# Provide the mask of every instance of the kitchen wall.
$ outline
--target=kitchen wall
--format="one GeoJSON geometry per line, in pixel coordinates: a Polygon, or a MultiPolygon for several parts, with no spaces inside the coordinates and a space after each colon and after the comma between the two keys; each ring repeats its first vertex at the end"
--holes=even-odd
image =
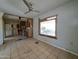
{"type": "Polygon", "coordinates": [[[0,45],[3,44],[3,36],[4,38],[3,31],[3,19],[2,18],[3,14],[4,13],[0,12],[0,45]]]}
{"type": "Polygon", "coordinates": [[[65,50],[70,52],[74,54],[77,54],[78,52],[78,37],[77,39],[78,35],[78,31],[77,27],[78,23],[77,24],[78,20],[77,12],[78,14],[77,9],[78,7],[77,6],[78,2],[77,4],[77,0],[73,0],[70,2],[66,3],[61,6],[51,10],[51,11],[46,12],[46,13],[39,16],[33,18],[33,34],[34,38],[42,41],[47,43],[51,45],[65,50]],[[40,22],[38,21],[40,17],[42,19],[49,16],[53,16],[54,15],[58,15],[57,18],[57,39],[47,37],[43,36],[40,36],[39,33],[39,29],[38,31],[39,26],[38,23],[40,22]]]}
{"type": "Polygon", "coordinates": [[[5,37],[16,35],[17,35],[17,31],[16,33],[17,30],[16,25],[18,24],[18,20],[14,19],[16,20],[10,19],[5,18],[4,20],[5,24],[5,37]],[[14,29],[13,30],[11,26],[12,24],[14,29]],[[13,31],[13,32],[12,34],[12,29],[13,31]]]}

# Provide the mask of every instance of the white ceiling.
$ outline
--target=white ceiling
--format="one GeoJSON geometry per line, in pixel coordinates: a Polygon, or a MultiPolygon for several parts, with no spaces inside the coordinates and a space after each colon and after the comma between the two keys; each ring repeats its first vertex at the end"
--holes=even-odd
{"type": "MultiPolygon", "coordinates": [[[[11,14],[20,16],[25,17],[32,17],[38,15],[38,13],[33,12],[27,13],[29,14],[24,14],[27,10],[28,12],[28,9],[26,5],[24,4],[22,0],[0,0],[0,11],[5,12],[11,14]]],[[[65,3],[71,1],[69,0],[26,0],[32,2],[33,6],[34,9],[40,11],[39,15],[40,14],[44,13],[59,6],[65,3]]]]}

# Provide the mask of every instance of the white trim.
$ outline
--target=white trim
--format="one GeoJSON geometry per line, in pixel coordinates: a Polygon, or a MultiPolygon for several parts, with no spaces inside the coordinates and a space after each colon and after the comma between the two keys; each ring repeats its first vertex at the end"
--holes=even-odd
{"type": "Polygon", "coordinates": [[[68,52],[77,56],[78,56],[78,54],[69,50],[66,49],[55,45],[51,45],[62,50],[68,52]]]}

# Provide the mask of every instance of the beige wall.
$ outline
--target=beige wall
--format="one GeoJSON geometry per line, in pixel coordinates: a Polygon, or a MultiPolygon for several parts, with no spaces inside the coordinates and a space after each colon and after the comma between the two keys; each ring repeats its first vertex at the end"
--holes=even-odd
{"type": "Polygon", "coordinates": [[[78,52],[78,31],[77,27],[78,23],[77,23],[78,21],[77,12],[78,14],[77,10],[78,6],[77,8],[77,0],[72,0],[72,1],[61,6],[46,13],[41,15],[38,17],[39,16],[32,18],[34,19],[33,24],[33,34],[34,38],[35,38],[42,41],[47,43],[53,46],[66,50],[74,54],[77,54],[78,52]],[[58,15],[57,20],[57,35],[58,39],[57,40],[55,39],[43,36],[41,36],[40,37],[39,32],[38,29],[39,31],[38,27],[39,29],[38,23],[39,23],[38,19],[40,16],[41,19],[46,17],[56,15],[57,14],[58,15]]]}

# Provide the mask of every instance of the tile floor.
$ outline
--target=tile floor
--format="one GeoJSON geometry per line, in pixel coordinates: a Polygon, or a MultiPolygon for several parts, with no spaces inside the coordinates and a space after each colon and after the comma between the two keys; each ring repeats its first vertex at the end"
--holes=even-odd
{"type": "Polygon", "coordinates": [[[45,43],[37,40],[35,39],[29,38],[31,39],[17,40],[10,40],[6,42],[3,46],[0,46],[0,59],[78,59],[77,56],[71,54],[56,48],[45,43]],[[39,43],[38,44],[34,43],[38,41],[39,43]]]}

